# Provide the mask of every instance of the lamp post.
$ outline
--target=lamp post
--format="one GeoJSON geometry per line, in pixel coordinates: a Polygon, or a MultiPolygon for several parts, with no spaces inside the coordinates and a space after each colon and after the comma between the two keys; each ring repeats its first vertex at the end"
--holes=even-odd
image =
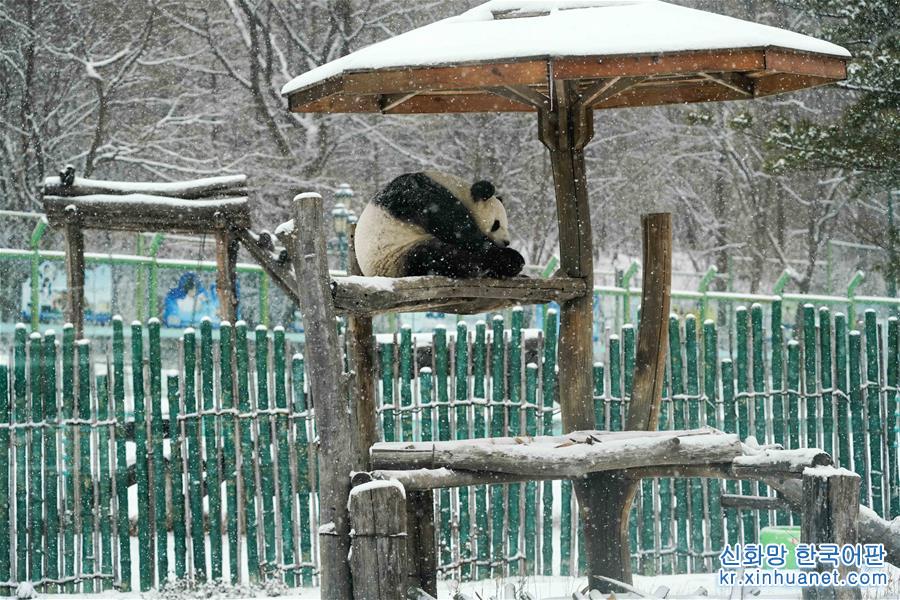
{"type": "Polygon", "coordinates": [[[347,271],[347,240],[349,213],[345,206],[342,202],[338,202],[332,211],[332,215],[333,225],[336,236],[336,249],[339,257],[338,270],[347,271]]]}

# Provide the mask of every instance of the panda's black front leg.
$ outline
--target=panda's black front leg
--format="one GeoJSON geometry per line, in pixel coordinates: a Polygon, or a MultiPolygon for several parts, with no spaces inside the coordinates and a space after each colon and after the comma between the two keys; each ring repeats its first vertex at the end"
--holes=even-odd
{"type": "Polygon", "coordinates": [[[435,275],[456,278],[468,278],[481,277],[504,278],[517,275],[524,266],[524,258],[516,251],[509,248],[502,248],[492,245],[481,252],[473,252],[435,239],[413,248],[406,258],[405,271],[408,276],[425,275],[435,275]]]}

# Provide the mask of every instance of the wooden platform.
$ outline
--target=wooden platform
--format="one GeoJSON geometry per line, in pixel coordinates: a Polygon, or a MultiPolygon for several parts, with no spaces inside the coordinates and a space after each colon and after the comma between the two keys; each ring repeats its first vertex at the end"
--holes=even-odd
{"type": "Polygon", "coordinates": [[[521,277],[506,279],[470,279],[460,280],[436,276],[396,278],[347,276],[333,278],[331,285],[336,311],[361,315],[396,312],[438,311],[459,314],[475,314],[525,304],[541,304],[549,302],[559,302],[581,296],[588,292],[586,281],[581,279],[564,277],[544,279],[521,277]]]}

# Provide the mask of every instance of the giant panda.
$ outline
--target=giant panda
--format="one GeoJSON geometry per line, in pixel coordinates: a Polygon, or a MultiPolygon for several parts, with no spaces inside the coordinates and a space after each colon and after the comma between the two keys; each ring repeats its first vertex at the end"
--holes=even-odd
{"type": "Polygon", "coordinates": [[[471,185],[452,175],[430,171],[402,174],[393,180],[368,203],[358,220],[354,241],[357,260],[364,276],[401,277],[423,275],[438,275],[455,278],[489,277],[504,278],[518,275],[525,264],[522,255],[510,247],[507,216],[502,200],[490,182],[479,181],[471,185]]]}

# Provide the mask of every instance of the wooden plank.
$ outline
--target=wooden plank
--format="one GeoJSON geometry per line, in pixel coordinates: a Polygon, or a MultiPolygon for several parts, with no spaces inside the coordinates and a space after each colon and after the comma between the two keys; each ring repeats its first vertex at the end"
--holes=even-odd
{"type": "Polygon", "coordinates": [[[790,504],[787,500],[778,497],[726,494],[722,494],[720,499],[721,507],[726,508],[732,508],[768,511],[778,509],[790,509],[790,504]]]}
{"type": "Polygon", "coordinates": [[[161,231],[195,233],[216,231],[227,226],[226,221],[219,217],[227,217],[227,221],[245,227],[250,227],[249,201],[244,197],[209,200],[187,200],[139,194],[123,195],[102,194],[98,195],[74,197],[43,196],[43,207],[51,226],[64,226],[66,221],[66,210],[68,206],[76,206],[82,228],[127,231],[161,231]]]}
{"type": "Polygon", "coordinates": [[[434,66],[411,68],[383,69],[343,73],[342,92],[346,94],[369,94],[423,92],[427,91],[481,89],[493,87],[535,85],[546,82],[547,68],[547,59],[513,59],[501,61],[494,61],[483,63],[470,63],[448,66],[434,66]]]}
{"type": "Polygon", "coordinates": [[[319,441],[319,534],[322,598],[353,598],[351,574],[347,558],[350,548],[348,502],[354,458],[346,448],[353,434],[343,379],[341,353],[335,323],[336,317],[329,288],[328,269],[323,226],[324,215],[321,196],[317,194],[300,194],[294,198],[293,207],[295,228],[285,234],[291,236],[292,259],[297,280],[305,282],[298,290],[300,302],[299,307],[304,317],[306,340],[305,360],[309,375],[309,388],[316,405],[315,418],[319,441]]]}
{"type": "Polygon", "coordinates": [[[143,194],[182,199],[195,199],[243,196],[246,194],[245,186],[247,181],[246,175],[234,175],[174,182],[128,182],[75,178],[73,185],[67,186],[57,176],[47,177],[42,187],[42,194],[48,196],[74,197],[92,195],[120,195],[143,194]]]}
{"type": "MultiPolygon", "coordinates": [[[[824,544],[853,545],[858,542],[859,502],[860,476],[845,469],[836,469],[831,466],[805,470],[802,477],[803,505],[801,528],[801,542],[819,545],[824,544]]],[[[861,592],[860,587],[830,587],[803,588],[803,600],[860,600],[861,592]]],[[[841,564],[836,567],[842,577],[846,578],[849,572],[858,570],[857,568],[841,564]]],[[[830,570],[834,567],[819,564],[818,571],[830,570]]]]}
{"type": "Polygon", "coordinates": [[[803,89],[811,88],[834,83],[834,79],[803,75],[799,75],[784,73],[776,73],[774,74],[768,74],[756,80],[755,87],[758,96],[765,96],[803,89]]]}
{"type": "Polygon", "coordinates": [[[67,209],[64,228],[66,248],[67,294],[65,321],[74,325],[76,339],[81,339],[83,332],[84,293],[85,270],[84,251],[84,238],[80,222],[80,212],[67,209]]]}
{"type": "Polygon", "coordinates": [[[762,70],[766,68],[765,50],[759,49],[730,49],[694,51],[617,56],[568,57],[553,59],[553,76],[558,79],[584,79],[664,75],[682,73],[744,71],[762,70]]]}
{"type": "Polygon", "coordinates": [[[719,84],[729,89],[737,92],[746,96],[754,96],[755,80],[741,73],[733,72],[731,73],[700,73],[703,77],[719,84]]]}
{"type": "MultiPolygon", "coordinates": [[[[353,575],[353,599],[358,600],[405,600],[408,555],[407,542],[407,517],[405,491],[397,481],[373,481],[354,488],[349,497],[350,517],[353,529],[351,553],[349,557],[350,568],[353,575]]],[[[333,597],[327,595],[323,592],[323,597],[333,597]]]]}
{"type": "Polygon", "coordinates": [[[370,314],[418,308],[424,306],[439,306],[479,299],[514,301],[520,303],[543,303],[551,301],[562,301],[585,293],[587,286],[584,280],[566,277],[545,279],[518,277],[506,279],[454,279],[443,277],[369,278],[351,276],[333,278],[332,291],[336,310],[362,314],[370,314]]]}

